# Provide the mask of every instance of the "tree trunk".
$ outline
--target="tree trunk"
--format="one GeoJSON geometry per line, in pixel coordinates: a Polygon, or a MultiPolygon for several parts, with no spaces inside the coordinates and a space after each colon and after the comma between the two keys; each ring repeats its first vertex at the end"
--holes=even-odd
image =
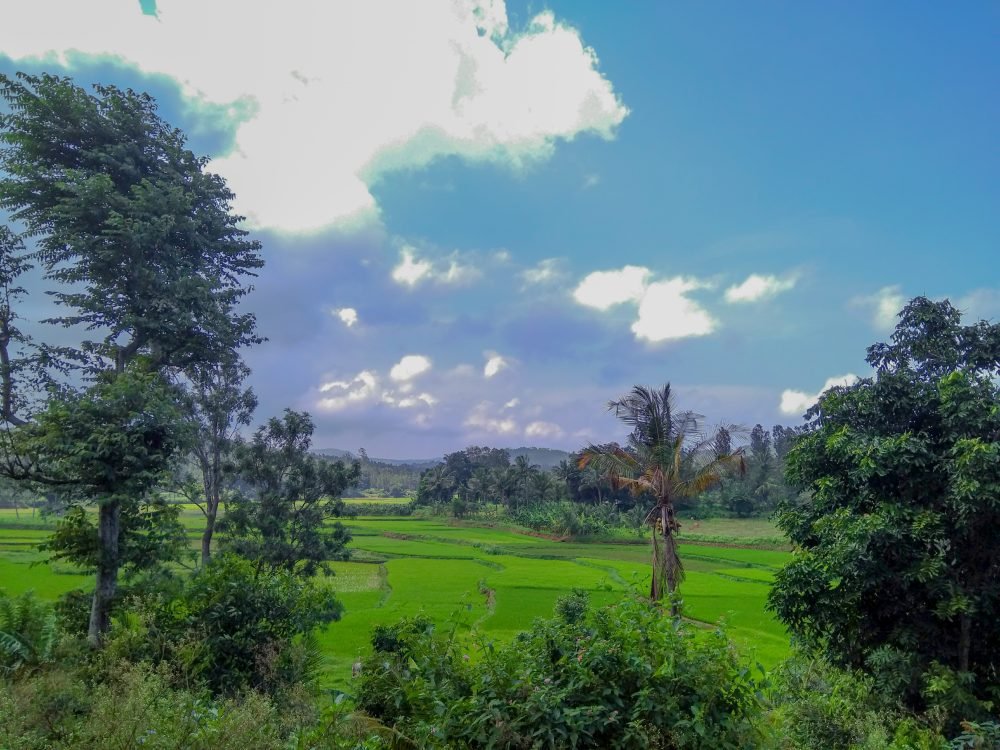
{"type": "Polygon", "coordinates": [[[204,568],[209,562],[211,558],[211,547],[215,524],[216,516],[217,506],[213,506],[210,502],[207,506],[206,523],[201,542],[201,566],[204,568]]]}
{"type": "Polygon", "coordinates": [[[969,670],[971,643],[971,618],[968,613],[963,613],[960,617],[960,635],[958,659],[958,668],[960,672],[968,672],[969,670]]]}
{"type": "Polygon", "coordinates": [[[99,510],[99,527],[100,553],[97,570],[96,583],[88,630],[88,642],[92,648],[99,648],[105,635],[109,628],[111,607],[116,591],[118,570],[120,565],[119,546],[121,506],[118,500],[100,505],[99,510]]]}
{"type": "Polygon", "coordinates": [[[210,466],[206,461],[202,463],[203,481],[203,487],[205,495],[205,508],[206,522],[202,537],[201,548],[201,564],[203,568],[209,563],[211,556],[211,547],[221,495],[220,489],[221,483],[220,469],[221,463],[221,455],[217,449],[213,454],[213,462],[210,466]]]}
{"type": "MultiPolygon", "coordinates": [[[[675,533],[678,526],[675,520],[672,505],[660,504],[653,526],[653,571],[651,589],[651,599],[658,602],[666,595],[672,599],[679,585],[681,576],[681,569],[675,533]]],[[[670,608],[671,616],[675,617],[679,615],[679,608],[676,602],[672,600],[670,608]]]]}
{"type": "Polygon", "coordinates": [[[672,529],[665,527],[663,546],[663,553],[668,594],[671,598],[670,611],[672,617],[677,617],[679,613],[679,607],[675,597],[679,582],[679,560],[675,536],[672,529]]]}

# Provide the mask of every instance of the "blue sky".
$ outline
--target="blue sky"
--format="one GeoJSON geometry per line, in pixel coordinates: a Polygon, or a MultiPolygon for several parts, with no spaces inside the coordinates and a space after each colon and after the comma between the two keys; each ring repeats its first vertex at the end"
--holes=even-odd
{"type": "Polygon", "coordinates": [[[287,406],[311,411],[318,425],[316,444],[396,457],[431,456],[472,444],[572,447],[622,436],[603,404],[636,383],[673,382],[682,403],[717,421],[793,425],[824,384],[865,372],[864,347],[890,335],[893,315],[909,296],[948,297],[972,317],[1000,318],[1000,50],[1000,7],[993,3],[804,3],[402,2],[266,5],[122,0],[82,9],[80,3],[35,0],[0,29],[0,71],[43,70],[149,90],[237,193],[237,206],[264,247],[267,265],[249,302],[270,342],[247,354],[264,418],[287,406]]]}

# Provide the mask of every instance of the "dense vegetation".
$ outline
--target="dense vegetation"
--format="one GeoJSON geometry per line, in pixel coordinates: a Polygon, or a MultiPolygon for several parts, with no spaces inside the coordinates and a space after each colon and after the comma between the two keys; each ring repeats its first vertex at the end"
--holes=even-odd
{"type": "MultiPolygon", "coordinates": [[[[92,575],[90,587],[52,600],[39,594],[0,595],[0,748],[620,747],[625,748],[978,748],[999,746],[1000,634],[1000,325],[963,325],[951,304],[918,298],[905,307],[891,342],[868,349],[874,376],[824,394],[804,430],[702,431],[699,416],[675,408],[669,386],[635,389],[610,404],[632,431],[624,442],[587,446],[549,471],[497,448],[471,447],[420,474],[415,503],[450,518],[441,525],[470,550],[463,559],[479,576],[480,608],[494,614],[493,572],[512,578],[535,564],[566,575],[615,578],[611,583],[558,600],[555,615],[502,639],[457,616],[376,623],[348,690],[331,699],[319,690],[320,637],[335,637],[344,607],[326,574],[351,555],[342,492],[379,479],[400,493],[409,488],[386,466],[313,456],[310,415],[288,410],[243,438],[257,404],[240,354],[259,342],[253,317],[238,308],[263,260],[229,206],[232,195],[144,95],[100,85],[88,91],[61,77],[1,77],[0,204],[20,230],[0,230],[0,471],[15,503],[43,504],[56,526],[37,530],[46,553],[92,575]],[[794,637],[797,655],[770,671],[752,663],[725,631],[685,620],[678,512],[700,508],[749,515],[773,509],[796,551],[773,586],[769,606],[794,637]],[[580,538],[630,528],[652,532],[652,561],[579,559],[576,567],[473,540],[470,529],[449,521],[485,517],[580,538]],[[66,329],[58,340],[32,341],[19,329],[20,278],[35,264],[62,313],[51,322],[66,329]],[[197,554],[189,545],[178,497],[197,503],[203,522],[197,554]],[[628,569],[646,574],[633,589],[621,575],[628,569]]],[[[440,540],[379,537],[430,561],[440,540]]],[[[718,575],[750,581],[763,593],[773,572],[760,565],[718,575]]],[[[406,559],[428,600],[447,581],[406,559]]]]}

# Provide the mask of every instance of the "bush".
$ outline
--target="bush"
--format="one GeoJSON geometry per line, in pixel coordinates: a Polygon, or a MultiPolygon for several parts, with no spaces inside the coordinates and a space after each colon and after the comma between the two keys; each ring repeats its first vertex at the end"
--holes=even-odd
{"type": "Polygon", "coordinates": [[[42,674],[15,685],[0,683],[0,747],[12,750],[83,750],[93,748],[185,748],[191,750],[238,750],[287,748],[292,728],[286,724],[279,710],[264,696],[251,692],[236,700],[216,702],[199,693],[172,688],[170,676],[164,670],[152,670],[148,665],[121,663],[93,687],[72,673],[58,670],[42,674]]]}
{"type": "Polygon", "coordinates": [[[777,737],[781,738],[779,746],[791,750],[811,750],[816,747],[828,750],[870,750],[894,748],[901,750],[935,750],[944,747],[944,739],[927,729],[923,729],[880,700],[871,679],[832,667],[821,660],[796,657],[785,662],[773,674],[772,698],[774,706],[771,716],[777,737]]]}
{"type": "Polygon", "coordinates": [[[35,668],[51,659],[58,639],[56,615],[51,605],[38,599],[33,592],[28,591],[15,598],[7,597],[0,591],[0,674],[10,675],[26,669],[35,668]]]}
{"type": "Polygon", "coordinates": [[[175,597],[148,595],[137,601],[136,608],[117,617],[106,650],[106,659],[149,660],[154,663],[168,662],[184,672],[184,679],[205,683],[216,695],[233,695],[249,688],[274,696],[314,678],[320,659],[311,633],[319,626],[339,618],[343,608],[330,592],[283,570],[256,570],[252,562],[233,555],[221,555],[193,576],[175,597]]]}
{"type": "Polygon", "coordinates": [[[471,659],[454,635],[438,635],[426,620],[408,620],[376,631],[374,654],[363,663],[357,690],[358,706],[424,747],[589,748],[738,748],[758,746],[759,686],[721,632],[694,632],[643,600],[632,598],[596,611],[587,608],[585,595],[579,592],[558,604],[559,617],[539,621],[509,644],[481,643],[478,658],[471,659]]]}

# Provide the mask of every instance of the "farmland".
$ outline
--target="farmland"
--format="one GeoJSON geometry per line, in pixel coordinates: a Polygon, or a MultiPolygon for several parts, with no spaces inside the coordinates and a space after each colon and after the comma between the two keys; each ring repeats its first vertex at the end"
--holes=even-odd
{"type": "MultiPolygon", "coordinates": [[[[528,627],[535,618],[550,615],[556,599],[576,588],[585,589],[596,604],[611,601],[631,588],[641,592],[648,587],[648,545],[637,539],[630,543],[558,541],[509,529],[457,524],[441,518],[368,517],[347,520],[353,536],[351,561],[331,564],[336,575],[323,581],[345,605],[344,617],[321,632],[319,638],[325,657],[324,683],[332,687],[346,687],[354,661],[367,652],[370,628],[422,612],[443,627],[457,627],[475,638],[505,640],[528,627]]],[[[773,665],[788,653],[788,641],[783,629],[763,607],[773,574],[790,556],[786,551],[740,546],[740,537],[753,540],[775,536],[773,527],[761,520],[745,522],[723,519],[688,523],[694,538],[727,538],[731,542],[724,545],[685,542],[681,549],[687,577],[682,589],[685,617],[708,626],[723,620],[733,640],[764,665],[773,665]]],[[[47,562],[37,547],[48,536],[52,520],[38,515],[2,510],[0,514],[0,584],[9,594],[31,589],[49,599],[70,590],[91,585],[91,577],[67,564],[47,562]]],[[[182,517],[194,545],[201,522],[199,510],[185,506],[182,517]]]]}

